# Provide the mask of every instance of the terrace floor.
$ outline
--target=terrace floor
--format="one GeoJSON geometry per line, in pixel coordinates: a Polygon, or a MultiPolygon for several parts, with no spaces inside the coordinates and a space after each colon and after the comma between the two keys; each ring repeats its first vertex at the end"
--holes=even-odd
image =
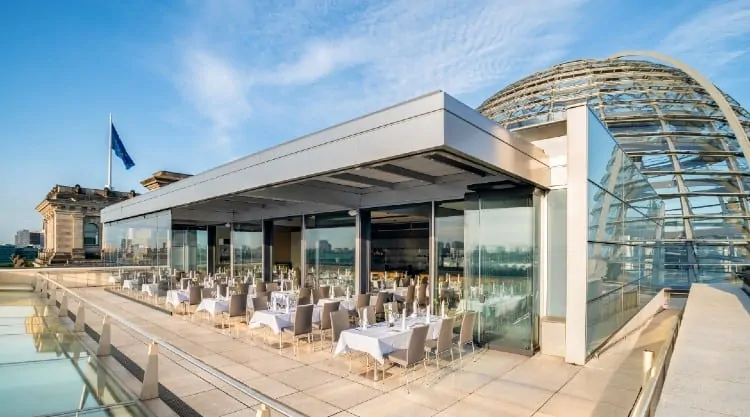
{"type": "MultiPolygon", "coordinates": [[[[400,370],[393,367],[382,381],[374,382],[371,375],[362,374],[366,360],[355,358],[351,374],[346,357],[333,357],[327,346],[321,350],[319,341],[314,343],[315,352],[304,342],[297,357],[288,346],[282,354],[259,338],[252,341],[242,329],[239,337],[226,334],[200,315],[193,320],[178,315],[170,316],[97,288],[76,289],[81,296],[119,316],[255,389],[313,417],[338,416],[370,416],[374,417],[403,416],[417,417],[428,416],[456,417],[489,415],[496,416],[552,417],[627,416],[640,388],[641,378],[639,336],[631,337],[584,367],[569,365],[559,358],[540,355],[529,357],[494,351],[479,351],[473,356],[464,357],[463,365],[454,369],[443,366],[439,371],[432,362],[427,369],[416,367],[410,378],[410,394],[406,389],[400,370]]],[[[168,353],[161,351],[159,359],[160,382],[203,416],[255,416],[257,402],[217,379],[168,353]]],[[[148,340],[131,330],[127,331],[113,321],[112,344],[144,368],[146,361],[148,340]]],[[[96,332],[101,329],[101,318],[89,313],[85,320],[96,332]]],[[[157,415],[173,415],[171,409],[153,409],[157,415]]]]}

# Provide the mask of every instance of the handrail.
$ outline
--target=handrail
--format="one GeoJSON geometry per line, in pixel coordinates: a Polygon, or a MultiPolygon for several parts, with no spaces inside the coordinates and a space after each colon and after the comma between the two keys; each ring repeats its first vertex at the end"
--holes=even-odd
{"type": "Polygon", "coordinates": [[[98,310],[99,315],[108,317],[137,332],[194,366],[202,370],[212,376],[226,383],[246,395],[254,399],[260,403],[264,404],[286,416],[293,417],[308,417],[294,408],[288,406],[253,389],[233,378],[195,358],[189,354],[163,340],[140,329],[135,325],[127,320],[109,312],[105,309],[85,299],[73,291],[49,278],[39,273],[38,276],[54,285],[56,289],[61,289],[89,307],[98,310]]]}
{"type": "Polygon", "coordinates": [[[676,341],[681,318],[677,316],[671,330],[671,336],[667,342],[661,348],[656,359],[655,363],[648,372],[648,379],[642,388],[629,416],[630,417],[651,417],[653,414],[653,408],[656,403],[654,398],[665,374],[667,362],[667,358],[670,357],[676,341]]]}
{"type": "Polygon", "coordinates": [[[627,286],[640,281],[643,279],[639,278],[626,283],[625,283],[618,287],[600,295],[587,301],[587,303],[591,303],[598,300],[603,298],[615,292],[619,291],[627,286]]]}

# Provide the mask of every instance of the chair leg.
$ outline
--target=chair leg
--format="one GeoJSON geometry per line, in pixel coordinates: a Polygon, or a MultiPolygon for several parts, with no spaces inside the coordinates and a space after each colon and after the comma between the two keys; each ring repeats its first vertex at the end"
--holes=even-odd
{"type": "Polygon", "coordinates": [[[475,355],[475,346],[473,341],[471,342],[472,350],[472,356],[473,362],[476,362],[477,359],[475,355]]]}

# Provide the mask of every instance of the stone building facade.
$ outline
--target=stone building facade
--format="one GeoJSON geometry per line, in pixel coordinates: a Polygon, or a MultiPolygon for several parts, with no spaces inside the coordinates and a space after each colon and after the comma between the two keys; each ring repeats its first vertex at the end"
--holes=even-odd
{"type": "Polygon", "coordinates": [[[100,222],[100,210],[105,207],[137,196],[135,191],[121,192],[104,189],[83,188],[78,185],[72,186],[56,185],[36,208],[43,218],[43,230],[45,235],[44,248],[39,253],[36,263],[40,265],[79,263],[89,260],[99,260],[101,256],[102,226],[100,222]]]}

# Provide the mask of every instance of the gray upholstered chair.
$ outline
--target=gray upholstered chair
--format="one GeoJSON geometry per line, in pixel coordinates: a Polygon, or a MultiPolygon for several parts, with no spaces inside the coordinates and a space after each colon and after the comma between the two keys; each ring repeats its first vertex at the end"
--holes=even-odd
{"type": "MultiPolygon", "coordinates": [[[[223,321],[226,320],[229,334],[231,334],[232,319],[246,317],[247,313],[247,294],[235,294],[230,297],[229,304],[229,310],[222,313],[222,328],[223,326],[223,321]]],[[[239,336],[239,329],[238,331],[238,338],[239,336]]]]}
{"type": "Polygon", "coordinates": [[[279,334],[279,353],[281,353],[283,346],[283,333],[291,333],[294,339],[294,353],[297,354],[299,347],[299,341],[301,337],[308,337],[308,342],[312,347],[312,318],[314,305],[309,304],[307,305],[298,305],[295,314],[294,322],[291,326],[280,329],[282,330],[279,334]]]}
{"type": "Polygon", "coordinates": [[[427,340],[426,342],[425,349],[428,354],[432,352],[435,356],[436,366],[439,370],[440,366],[439,363],[440,355],[446,352],[450,352],[451,358],[451,362],[452,364],[454,359],[453,350],[453,335],[454,317],[441,319],[440,329],[437,340],[427,340]]]}
{"type": "Polygon", "coordinates": [[[321,351],[323,348],[323,343],[326,332],[331,330],[332,326],[331,321],[331,313],[339,310],[340,302],[336,301],[337,302],[329,302],[324,304],[321,314],[321,321],[318,323],[313,323],[313,327],[318,331],[320,335],[321,345],[321,351]]]}
{"type": "MultiPolygon", "coordinates": [[[[403,371],[403,375],[406,379],[407,392],[409,392],[409,382],[407,370],[417,364],[421,361],[424,365],[426,370],[426,360],[425,349],[426,339],[429,328],[427,325],[421,325],[413,328],[407,344],[407,349],[398,349],[386,355],[385,359],[395,365],[402,367],[403,371]]],[[[383,368],[383,380],[385,377],[385,365],[383,368]]]]}
{"type": "Polygon", "coordinates": [[[475,347],[473,339],[473,331],[475,326],[477,315],[477,311],[466,311],[463,317],[459,335],[455,338],[460,358],[460,362],[462,365],[462,354],[464,347],[468,344],[470,344],[472,348],[472,354],[475,353],[475,347]]]}

